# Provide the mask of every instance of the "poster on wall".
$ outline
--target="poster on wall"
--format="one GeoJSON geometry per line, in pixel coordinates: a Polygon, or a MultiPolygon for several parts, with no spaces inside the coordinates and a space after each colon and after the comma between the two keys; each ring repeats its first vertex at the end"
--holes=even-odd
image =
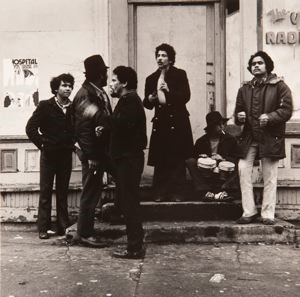
{"type": "Polygon", "coordinates": [[[36,58],[13,58],[9,59],[3,59],[3,83],[4,93],[1,102],[1,108],[19,108],[32,107],[37,106],[39,101],[38,82],[38,64],[36,58]]]}

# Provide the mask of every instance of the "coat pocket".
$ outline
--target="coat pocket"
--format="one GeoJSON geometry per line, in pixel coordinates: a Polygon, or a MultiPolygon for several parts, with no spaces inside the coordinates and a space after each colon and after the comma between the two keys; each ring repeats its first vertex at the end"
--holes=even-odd
{"type": "Polygon", "coordinates": [[[249,135],[242,135],[238,137],[237,138],[237,157],[239,157],[244,158],[246,155],[249,148],[251,144],[251,136],[249,135]]]}
{"type": "Polygon", "coordinates": [[[284,137],[280,136],[275,136],[269,135],[265,137],[264,147],[263,152],[265,156],[276,157],[283,157],[285,154],[285,142],[284,137]]]}

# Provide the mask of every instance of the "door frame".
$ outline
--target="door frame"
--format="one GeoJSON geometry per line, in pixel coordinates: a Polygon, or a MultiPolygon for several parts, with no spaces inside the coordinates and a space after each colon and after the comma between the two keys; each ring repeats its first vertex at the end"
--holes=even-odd
{"type": "MultiPolygon", "coordinates": [[[[136,12],[139,5],[159,5],[182,4],[209,4],[213,5],[214,23],[209,25],[214,25],[214,58],[213,56],[215,66],[214,71],[214,95],[213,102],[208,102],[210,97],[207,91],[207,104],[213,104],[215,109],[219,111],[224,115],[226,115],[226,67],[225,69],[226,58],[225,47],[226,49],[225,38],[225,0],[127,0],[128,6],[128,65],[135,69],[137,65],[137,16],[136,12]]],[[[210,89],[211,85],[208,78],[207,79],[208,90],[210,89]]]]}

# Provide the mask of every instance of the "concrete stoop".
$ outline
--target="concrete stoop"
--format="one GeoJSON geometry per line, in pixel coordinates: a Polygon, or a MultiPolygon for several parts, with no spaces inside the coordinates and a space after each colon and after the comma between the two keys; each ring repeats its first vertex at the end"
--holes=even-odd
{"type": "MultiPolygon", "coordinates": [[[[204,202],[196,201],[174,202],[159,202],[159,203],[147,201],[148,202],[141,202],[141,216],[144,221],[202,221],[225,220],[237,220],[242,214],[242,209],[240,200],[230,202],[204,202]]],[[[114,212],[114,205],[111,203],[105,203],[102,208],[102,220],[109,223],[114,212]]]]}
{"type": "MultiPolygon", "coordinates": [[[[296,228],[293,224],[280,220],[276,220],[276,224],[272,226],[263,225],[258,223],[243,225],[236,224],[235,221],[209,221],[193,222],[189,221],[169,222],[146,222],[143,224],[145,231],[145,241],[149,243],[222,243],[260,243],[273,244],[278,243],[285,244],[297,243],[296,228]]],[[[111,225],[107,223],[97,222],[95,226],[98,237],[104,240],[112,240],[116,243],[126,243],[126,231],[124,225],[111,225]]],[[[68,229],[69,234],[75,234],[77,226],[75,224],[68,229]]]]}

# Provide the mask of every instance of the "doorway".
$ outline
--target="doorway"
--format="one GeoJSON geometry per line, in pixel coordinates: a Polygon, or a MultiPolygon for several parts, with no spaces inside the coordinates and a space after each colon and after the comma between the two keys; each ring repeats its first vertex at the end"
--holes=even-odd
{"type": "MultiPolygon", "coordinates": [[[[218,110],[225,116],[225,70],[224,14],[223,1],[171,1],[167,0],[161,1],[150,1],[129,0],[129,13],[128,17],[129,27],[129,44],[128,53],[130,66],[136,69],[138,77],[138,93],[143,100],[146,77],[157,70],[155,58],[155,48],[162,43],[167,43],[173,46],[176,52],[176,59],[175,66],[186,71],[191,91],[191,98],[187,105],[190,116],[194,141],[204,133],[203,129],[206,125],[205,116],[210,110],[218,110]]],[[[147,122],[147,134],[149,139],[151,132],[151,120],[153,116],[153,111],[146,110],[147,122]]]]}

